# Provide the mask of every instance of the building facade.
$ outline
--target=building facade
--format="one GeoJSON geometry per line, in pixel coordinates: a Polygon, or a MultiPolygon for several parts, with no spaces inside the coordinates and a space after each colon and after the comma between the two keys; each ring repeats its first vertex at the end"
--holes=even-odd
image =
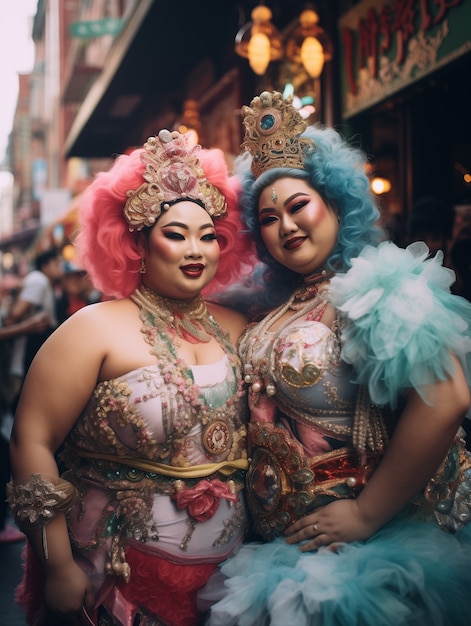
{"type": "MultiPolygon", "coordinates": [[[[288,42],[299,25],[299,16],[313,4],[294,0],[274,0],[263,3],[271,11],[271,21],[281,37],[282,53],[259,74],[235,50],[235,35],[252,19],[258,4],[252,0],[163,1],[159,0],[39,0],[33,31],[36,53],[34,72],[28,77],[29,110],[25,117],[19,102],[12,143],[13,170],[17,191],[17,228],[25,230],[24,207],[31,197],[32,217],[60,245],[73,238],[81,192],[98,170],[108,168],[115,155],[132,149],[161,128],[187,128],[196,133],[202,146],[222,148],[229,162],[239,152],[242,135],[240,107],[265,88],[289,91],[313,104],[309,121],[331,124],[371,156],[371,175],[385,180],[391,187],[380,199],[387,219],[397,240],[405,241],[408,216],[420,196],[444,196],[460,211],[466,213],[471,203],[471,125],[467,111],[467,82],[471,67],[471,0],[323,0],[314,4],[319,20],[333,47],[320,76],[311,77],[299,59],[289,55],[288,42]],[[25,133],[29,155],[15,158],[25,133]]],[[[0,251],[9,246],[0,241],[0,251]]]]}

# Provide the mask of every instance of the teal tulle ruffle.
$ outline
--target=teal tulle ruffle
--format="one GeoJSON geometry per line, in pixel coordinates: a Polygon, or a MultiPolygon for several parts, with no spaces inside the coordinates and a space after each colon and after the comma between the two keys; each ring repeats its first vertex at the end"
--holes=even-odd
{"type": "Polygon", "coordinates": [[[354,259],[350,271],[332,278],[330,296],[332,302],[341,312],[345,321],[342,330],[342,358],[353,365],[358,383],[368,385],[371,399],[375,404],[396,406],[399,392],[414,387],[426,401],[434,401],[423,394],[426,385],[453,375],[454,369],[452,353],[459,358],[469,380],[471,345],[471,304],[465,299],[450,293],[450,288],[455,279],[454,272],[442,266],[444,255],[440,252],[430,259],[428,247],[420,241],[402,249],[390,242],[385,242],[376,247],[366,247],[360,256],[354,259]]]}
{"type": "Polygon", "coordinates": [[[222,565],[222,572],[228,579],[217,578],[201,593],[214,602],[208,622],[211,626],[346,626],[469,626],[471,613],[471,570],[469,566],[471,555],[471,526],[464,528],[455,535],[447,534],[430,524],[404,518],[393,521],[367,541],[345,544],[337,554],[326,550],[315,553],[301,553],[297,546],[289,546],[281,537],[268,544],[249,544],[242,546],[238,554],[222,565]]]}

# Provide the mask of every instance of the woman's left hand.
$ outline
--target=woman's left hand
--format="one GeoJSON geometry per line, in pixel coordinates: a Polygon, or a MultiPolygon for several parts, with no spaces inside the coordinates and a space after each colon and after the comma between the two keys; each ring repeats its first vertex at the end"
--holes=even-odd
{"type": "Polygon", "coordinates": [[[315,551],[324,546],[333,551],[339,550],[341,544],[369,538],[377,529],[370,526],[367,521],[362,515],[356,499],[346,499],[335,501],[317,509],[312,513],[303,517],[285,530],[287,544],[302,544],[299,549],[303,552],[315,551]]]}

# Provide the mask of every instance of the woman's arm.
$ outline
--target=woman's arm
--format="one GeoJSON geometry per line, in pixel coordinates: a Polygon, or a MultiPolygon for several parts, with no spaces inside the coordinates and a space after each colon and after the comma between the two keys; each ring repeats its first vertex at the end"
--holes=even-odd
{"type": "Polygon", "coordinates": [[[47,329],[50,325],[50,320],[48,315],[44,312],[39,312],[22,321],[11,324],[7,326],[0,327],[0,342],[25,334],[38,333],[47,329]]]}
{"type": "Polygon", "coordinates": [[[366,522],[377,529],[389,520],[422,490],[435,473],[445,457],[470,404],[470,393],[461,366],[455,361],[456,369],[454,377],[435,383],[429,397],[433,402],[433,406],[426,404],[417,392],[410,392],[406,406],[400,418],[385,456],[371,480],[359,497],[359,509],[366,522]]]}
{"type": "Polygon", "coordinates": [[[346,542],[368,538],[397,514],[421,491],[440,466],[453,440],[470,403],[470,395],[462,369],[456,359],[454,376],[431,386],[426,396],[433,399],[433,405],[427,404],[416,391],[411,391],[392,437],[384,458],[356,500],[336,501],[303,518],[287,529],[289,543],[296,543],[308,539],[301,549],[307,551],[337,542],[346,542]]]}
{"type": "MultiPolygon", "coordinates": [[[[85,309],[60,326],[39,350],[28,372],[15,418],[10,447],[13,479],[15,485],[27,485],[33,475],[37,475],[49,485],[54,485],[59,479],[58,470],[54,456],[86,404],[95,386],[106,351],[104,333],[100,331],[100,315],[85,309]]],[[[66,613],[80,610],[83,602],[91,603],[91,588],[86,576],[73,560],[64,513],[58,513],[45,527],[45,542],[42,528],[26,529],[31,545],[44,570],[45,576],[45,602],[52,610],[66,613]]]]}

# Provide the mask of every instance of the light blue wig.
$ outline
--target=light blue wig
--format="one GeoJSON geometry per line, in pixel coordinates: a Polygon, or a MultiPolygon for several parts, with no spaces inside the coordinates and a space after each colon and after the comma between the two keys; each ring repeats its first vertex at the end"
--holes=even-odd
{"type": "Polygon", "coordinates": [[[304,170],[288,168],[274,168],[265,172],[256,181],[251,171],[252,158],[248,152],[238,157],[235,162],[236,175],[240,178],[242,189],[240,201],[243,221],[255,242],[258,256],[265,266],[262,278],[264,304],[268,307],[274,306],[283,300],[301,281],[301,277],[280,264],[271,257],[262,240],[258,218],[258,200],[263,189],[283,177],[299,178],[305,181],[317,191],[326,203],[338,215],[340,225],[337,243],[326,265],[337,272],[343,272],[351,268],[351,260],[357,256],[366,245],[378,245],[386,236],[380,224],[380,213],[365,171],[366,155],[360,150],[350,145],[336,130],[315,125],[307,128],[301,136],[312,139],[316,149],[304,157],[304,170]]]}

